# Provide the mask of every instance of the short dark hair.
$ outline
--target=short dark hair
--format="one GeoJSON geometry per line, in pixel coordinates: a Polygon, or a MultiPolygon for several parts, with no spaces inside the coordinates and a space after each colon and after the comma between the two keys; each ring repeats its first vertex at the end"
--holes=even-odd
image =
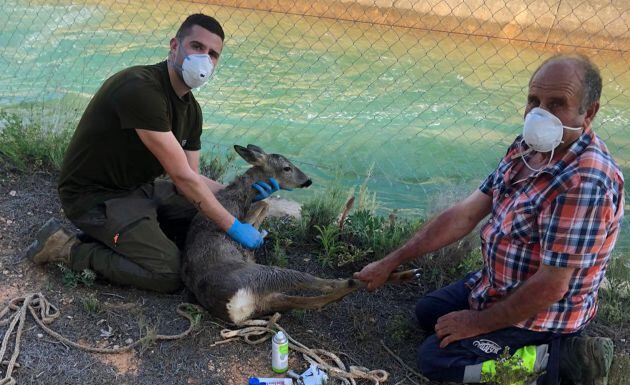
{"type": "Polygon", "coordinates": [[[203,14],[199,13],[197,14],[193,14],[187,17],[185,21],[181,24],[175,36],[179,39],[186,37],[189,33],[191,28],[195,25],[197,25],[219,36],[223,42],[225,37],[224,32],[219,22],[214,18],[210,16],[203,14]]]}
{"type": "Polygon", "coordinates": [[[583,73],[582,90],[582,99],[579,112],[583,113],[594,103],[600,100],[602,89],[602,79],[598,67],[587,57],[581,54],[557,54],[544,61],[534,72],[530,80],[531,81],[539,71],[542,68],[549,63],[561,61],[568,61],[573,63],[582,69],[583,73]]]}

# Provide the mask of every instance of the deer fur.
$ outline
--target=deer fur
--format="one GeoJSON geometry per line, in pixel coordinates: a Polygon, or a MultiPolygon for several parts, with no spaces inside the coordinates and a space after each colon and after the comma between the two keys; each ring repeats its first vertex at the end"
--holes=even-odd
{"type": "MultiPolygon", "coordinates": [[[[242,247],[202,214],[197,214],[193,220],[187,235],[183,259],[182,274],[185,285],[194,295],[199,303],[214,315],[237,324],[251,318],[270,313],[294,308],[318,309],[366,285],[357,279],[322,279],[309,274],[289,269],[255,263],[253,252],[242,247]],[[326,294],[318,296],[299,296],[284,294],[289,291],[294,292],[300,290],[318,291],[326,294]]],[[[259,147],[248,144],[247,148],[235,145],[236,152],[253,166],[243,174],[238,176],[224,189],[217,194],[217,198],[228,211],[240,220],[259,225],[265,217],[268,207],[264,201],[252,205],[252,200],[258,192],[250,186],[257,181],[266,181],[273,177],[278,181],[281,188],[289,189],[307,187],[311,184],[311,180],[285,157],[278,154],[267,154],[259,147]]]]}

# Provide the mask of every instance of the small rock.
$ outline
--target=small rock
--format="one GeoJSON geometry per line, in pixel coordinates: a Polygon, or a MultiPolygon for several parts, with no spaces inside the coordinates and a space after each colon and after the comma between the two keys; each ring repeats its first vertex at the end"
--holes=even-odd
{"type": "Polygon", "coordinates": [[[14,222],[11,220],[7,219],[6,222],[9,226],[10,225],[14,222]]]}
{"type": "Polygon", "coordinates": [[[113,349],[118,349],[119,347],[119,345],[115,344],[117,345],[113,345],[113,349]]]}
{"type": "Polygon", "coordinates": [[[39,333],[37,334],[37,338],[43,338],[43,334],[39,333]]]}
{"type": "Polygon", "coordinates": [[[65,317],[69,319],[71,319],[69,320],[73,319],[73,317],[69,315],[65,317]]]}
{"type": "Polygon", "coordinates": [[[626,341],[626,339],[620,339],[621,342],[625,343],[626,341]]]}
{"type": "Polygon", "coordinates": [[[23,276],[23,274],[18,274],[18,278],[22,278],[23,276]]]}
{"type": "Polygon", "coordinates": [[[16,196],[17,192],[15,190],[11,190],[9,193],[10,196],[16,196]]]}
{"type": "Polygon", "coordinates": [[[3,273],[4,275],[8,275],[9,274],[9,270],[4,270],[3,273]]]}
{"type": "Polygon", "coordinates": [[[129,345],[133,343],[134,342],[132,338],[129,338],[125,340],[125,344],[129,345]]]}

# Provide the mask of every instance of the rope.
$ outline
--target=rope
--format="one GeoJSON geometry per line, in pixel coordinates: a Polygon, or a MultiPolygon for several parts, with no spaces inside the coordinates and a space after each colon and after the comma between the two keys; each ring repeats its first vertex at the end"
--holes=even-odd
{"type": "Polygon", "coordinates": [[[223,339],[214,343],[211,346],[219,345],[241,339],[248,344],[253,345],[262,343],[268,340],[278,330],[283,331],[289,340],[289,347],[293,350],[301,352],[305,360],[311,364],[316,364],[322,369],[326,371],[330,377],[339,378],[344,385],[356,385],[356,380],[362,379],[371,381],[374,385],[378,385],[386,381],[390,374],[384,370],[370,370],[364,367],[356,366],[349,366],[348,369],[338,356],[330,352],[323,349],[312,349],[307,347],[290,336],[282,327],[277,324],[280,314],[276,313],[268,320],[251,320],[243,322],[242,328],[233,330],[229,329],[223,329],[220,334],[223,339]],[[331,360],[333,364],[326,362],[331,360]]]}
{"type": "Polygon", "coordinates": [[[60,315],[59,310],[54,305],[50,304],[42,293],[32,293],[21,297],[17,297],[9,301],[9,304],[0,311],[0,327],[9,324],[0,346],[0,363],[5,364],[4,356],[9,344],[9,340],[16,326],[15,341],[12,356],[6,364],[7,368],[4,377],[0,379],[0,385],[15,385],[16,381],[12,376],[13,369],[20,366],[16,362],[19,355],[20,343],[28,309],[38,325],[49,335],[62,343],[87,352],[107,354],[114,354],[128,351],[140,344],[149,341],[180,339],[190,334],[196,326],[195,319],[184,309],[193,307],[200,311],[204,311],[196,305],[185,303],[179,304],[176,311],[181,316],[187,319],[190,323],[187,329],[181,333],[173,335],[149,334],[126,346],[115,348],[100,348],[82,345],[70,340],[51,329],[47,326],[56,320],[60,315]],[[15,312],[11,315],[6,316],[9,312],[15,312]]]}

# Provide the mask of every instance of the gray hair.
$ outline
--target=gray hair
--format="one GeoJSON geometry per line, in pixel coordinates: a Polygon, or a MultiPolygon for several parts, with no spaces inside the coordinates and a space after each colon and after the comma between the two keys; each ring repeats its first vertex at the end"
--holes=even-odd
{"type": "Polygon", "coordinates": [[[582,99],[579,112],[583,113],[594,103],[600,100],[602,89],[602,79],[598,67],[586,56],[579,54],[558,54],[547,59],[533,72],[530,82],[534,78],[541,68],[550,63],[562,61],[567,61],[575,64],[583,70],[582,91],[582,99]]]}

